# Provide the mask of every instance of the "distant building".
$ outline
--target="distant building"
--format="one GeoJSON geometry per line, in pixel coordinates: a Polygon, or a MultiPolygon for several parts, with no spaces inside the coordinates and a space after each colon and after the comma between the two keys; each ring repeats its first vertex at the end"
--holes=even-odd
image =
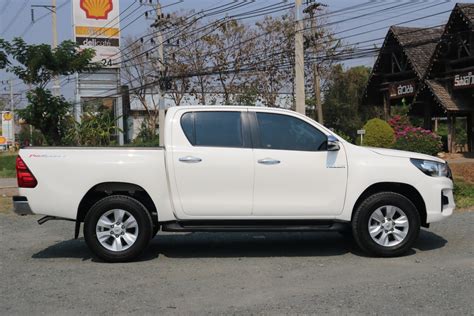
{"type": "Polygon", "coordinates": [[[474,133],[473,129],[474,115],[474,4],[465,4],[457,3],[454,8],[446,25],[442,28],[418,28],[393,26],[389,29],[367,85],[364,103],[368,105],[383,106],[385,117],[389,118],[391,106],[399,104],[403,98],[411,105],[411,115],[423,117],[424,127],[428,129],[434,129],[432,118],[439,117],[448,118],[448,149],[451,153],[455,148],[454,140],[455,134],[454,124],[456,117],[466,118],[467,140],[469,152],[474,150],[474,133]]]}

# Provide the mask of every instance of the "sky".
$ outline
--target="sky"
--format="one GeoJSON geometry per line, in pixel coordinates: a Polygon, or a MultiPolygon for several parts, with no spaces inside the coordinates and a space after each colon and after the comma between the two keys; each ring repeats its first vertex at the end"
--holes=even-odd
{"type": "MultiPolygon", "coordinates": [[[[358,11],[351,10],[331,15],[326,18],[333,30],[347,44],[352,44],[367,48],[375,44],[380,46],[390,25],[398,24],[404,26],[428,27],[444,24],[447,20],[456,2],[452,1],[426,0],[361,0],[346,1],[340,0],[331,0],[326,2],[328,11],[332,12],[356,5],[360,5],[358,11]]],[[[36,22],[31,24],[31,5],[51,5],[51,0],[0,0],[0,37],[9,40],[13,38],[22,36],[27,43],[52,43],[52,30],[51,16],[45,8],[34,8],[36,22]]],[[[176,11],[193,9],[197,11],[208,9],[233,1],[249,3],[239,9],[233,10],[228,14],[237,14],[273,4],[290,3],[294,1],[266,0],[162,0],[163,12],[168,13],[176,11]]],[[[125,14],[121,15],[121,28],[136,18],[138,19],[122,30],[122,37],[131,36],[139,36],[145,33],[148,26],[152,21],[145,19],[143,12],[152,8],[145,5],[139,6],[139,1],[129,0],[120,0],[120,11],[124,10],[134,2],[138,2],[125,14]],[[141,7],[127,17],[128,13],[132,12],[135,7],[141,7]]],[[[58,37],[60,41],[72,39],[72,15],[71,0],[57,0],[58,12],[58,37]]],[[[346,67],[359,65],[372,66],[375,61],[375,57],[371,57],[343,62],[346,67]]],[[[11,74],[0,72],[0,94],[8,92],[6,86],[1,84],[1,80],[12,78],[11,74]]],[[[68,97],[72,97],[74,85],[70,84],[62,88],[62,93],[68,97]]],[[[18,90],[25,89],[17,79],[13,86],[18,90]]],[[[254,23],[256,19],[247,19],[245,23],[254,23]]],[[[463,3],[474,3],[474,0],[464,0],[463,3]]]]}

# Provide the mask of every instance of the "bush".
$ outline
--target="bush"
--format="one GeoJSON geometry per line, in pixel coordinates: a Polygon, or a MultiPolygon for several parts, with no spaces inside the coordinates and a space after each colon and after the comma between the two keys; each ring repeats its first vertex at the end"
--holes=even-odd
{"type": "Polygon", "coordinates": [[[370,120],[364,125],[365,133],[363,145],[368,146],[374,147],[391,148],[395,140],[394,135],[394,131],[388,123],[383,120],[376,118],[370,120]]]}
{"type": "Polygon", "coordinates": [[[430,155],[434,155],[438,153],[442,148],[442,144],[441,139],[437,134],[419,127],[411,127],[407,126],[404,130],[397,134],[397,138],[393,148],[397,149],[421,153],[430,155]]]}
{"type": "Polygon", "coordinates": [[[441,137],[435,133],[420,127],[413,127],[406,116],[394,116],[389,122],[395,132],[395,140],[394,149],[404,150],[432,155],[438,153],[442,148],[442,144],[441,137]]]}
{"type": "Polygon", "coordinates": [[[334,130],[335,135],[336,134],[348,142],[352,143],[352,141],[353,141],[351,137],[343,132],[344,131],[338,130],[334,130]]]}

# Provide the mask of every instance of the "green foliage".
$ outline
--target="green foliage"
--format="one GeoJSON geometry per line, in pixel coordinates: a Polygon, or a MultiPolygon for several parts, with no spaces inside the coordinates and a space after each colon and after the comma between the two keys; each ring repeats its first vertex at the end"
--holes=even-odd
{"type": "Polygon", "coordinates": [[[364,126],[366,132],[364,136],[364,141],[363,145],[367,146],[376,147],[388,148],[392,147],[395,139],[394,136],[394,131],[388,123],[383,120],[375,118],[368,121],[364,126]]]}
{"type": "Polygon", "coordinates": [[[368,118],[376,116],[374,109],[365,106],[361,107],[361,100],[363,96],[370,72],[370,68],[362,66],[354,67],[344,71],[341,65],[336,65],[331,70],[327,83],[327,89],[324,95],[323,109],[325,125],[338,131],[343,133],[353,139],[357,137],[356,132],[368,118]]]}
{"type": "Polygon", "coordinates": [[[130,144],[126,146],[139,147],[158,147],[159,145],[159,135],[156,135],[156,127],[155,130],[151,130],[150,125],[147,121],[146,119],[142,121],[137,137],[135,138],[131,144],[130,144]]]}
{"type": "Polygon", "coordinates": [[[45,88],[54,77],[65,75],[70,75],[74,73],[97,69],[99,65],[90,62],[96,53],[91,49],[78,50],[79,46],[71,41],[64,41],[55,48],[45,44],[29,45],[21,38],[15,38],[10,43],[0,38],[0,50],[3,60],[6,54],[16,62],[9,61],[2,63],[8,72],[12,72],[26,84],[35,85],[34,89],[28,92],[27,96],[29,103],[25,109],[19,111],[19,116],[40,131],[49,145],[61,145],[65,143],[65,137],[71,121],[69,111],[72,106],[61,96],[54,96],[45,88]]]}
{"type": "Polygon", "coordinates": [[[4,51],[0,51],[0,69],[1,69],[5,68],[8,62],[7,56],[5,52],[4,51]]]}
{"type": "Polygon", "coordinates": [[[401,99],[400,103],[391,107],[391,114],[394,116],[407,116],[410,110],[410,105],[406,103],[406,99],[404,98],[402,99],[401,99]]]}
{"type": "Polygon", "coordinates": [[[72,120],[72,117],[70,124],[74,125],[69,130],[65,141],[73,145],[84,146],[109,146],[113,144],[113,138],[118,130],[116,123],[119,118],[115,119],[113,115],[110,111],[103,111],[98,113],[94,113],[88,112],[83,115],[80,123],[72,120]]]}
{"type": "Polygon", "coordinates": [[[40,146],[45,145],[46,141],[44,137],[41,133],[41,132],[33,128],[32,126],[28,125],[22,125],[20,131],[18,135],[18,140],[21,145],[26,146],[32,145],[36,146],[40,146]]]}
{"type": "Polygon", "coordinates": [[[342,131],[334,130],[334,134],[335,133],[339,136],[343,138],[345,140],[352,143],[353,139],[342,131]]]}
{"type": "Polygon", "coordinates": [[[25,120],[29,124],[40,130],[49,145],[63,145],[63,139],[68,129],[69,117],[70,116],[68,112],[72,105],[61,96],[53,96],[50,91],[41,88],[37,88],[27,93],[27,98],[30,104],[24,109],[18,110],[19,116],[25,120]]]}
{"type": "Polygon", "coordinates": [[[45,44],[33,45],[28,44],[21,38],[15,38],[11,43],[4,40],[0,39],[0,49],[13,58],[17,62],[6,64],[7,71],[14,73],[17,76],[26,84],[32,84],[44,88],[53,77],[63,75],[68,75],[89,70],[97,69],[100,65],[91,63],[91,61],[95,54],[94,49],[88,49],[78,50],[79,46],[72,41],[65,41],[61,43],[53,50],[50,45],[45,44]]]}
{"type": "Polygon", "coordinates": [[[16,166],[16,155],[14,155],[7,153],[0,153],[0,178],[6,178],[15,177],[16,175],[15,164],[16,166]]]}

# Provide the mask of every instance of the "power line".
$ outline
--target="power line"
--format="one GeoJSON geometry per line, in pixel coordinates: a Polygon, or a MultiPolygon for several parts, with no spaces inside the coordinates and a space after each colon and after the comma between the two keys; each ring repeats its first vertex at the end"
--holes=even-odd
{"type": "Polygon", "coordinates": [[[16,20],[20,14],[26,7],[30,1],[31,0],[25,0],[22,5],[11,20],[10,23],[8,23],[6,28],[2,31],[1,35],[3,36],[13,25],[13,24],[16,20]]]}

